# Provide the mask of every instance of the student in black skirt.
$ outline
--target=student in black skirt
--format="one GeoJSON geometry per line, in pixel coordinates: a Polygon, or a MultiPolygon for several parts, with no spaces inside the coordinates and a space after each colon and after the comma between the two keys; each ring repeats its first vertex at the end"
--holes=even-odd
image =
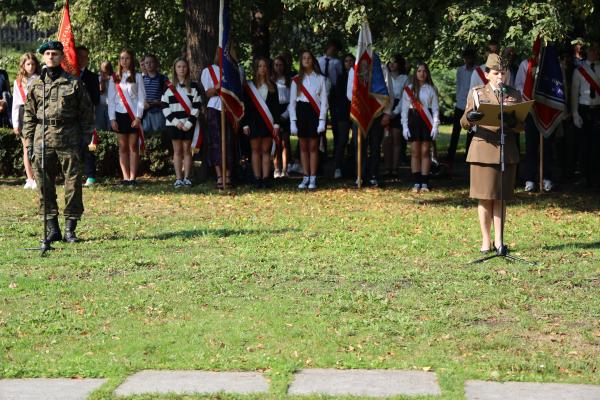
{"type": "Polygon", "coordinates": [[[430,152],[432,143],[436,138],[439,132],[439,107],[438,92],[432,81],[430,72],[427,64],[421,63],[417,65],[415,74],[412,79],[412,83],[408,85],[408,90],[404,91],[402,99],[402,116],[401,120],[404,138],[411,143],[411,169],[414,181],[412,192],[429,192],[429,176],[431,164],[430,152]],[[430,117],[428,119],[431,129],[419,112],[419,108],[430,117]],[[414,99],[409,98],[408,91],[413,93],[414,99]]]}
{"type": "Polygon", "coordinates": [[[299,138],[301,154],[301,160],[304,171],[304,177],[298,188],[303,189],[317,189],[316,176],[318,168],[319,154],[318,146],[320,136],[326,133],[326,118],[328,107],[327,91],[325,77],[320,73],[319,66],[313,54],[309,51],[304,51],[301,56],[301,62],[299,74],[292,81],[290,93],[290,129],[292,134],[297,134],[299,138]],[[303,91],[308,91],[309,97],[303,91]]]}
{"type": "Polygon", "coordinates": [[[196,126],[200,122],[198,118],[201,106],[201,98],[198,84],[191,80],[189,64],[185,58],[177,58],[173,65],[173,81],[172,86],[168,86],[161,99],[162,111],[166,121],[166,133],[171,139],[173,147],[173,163],[177,180],[173,183],[175,188],[188,187],[192,185],[190,178],[193,164],[191,144],[196,126]],[[190,111],[189,115],[172,90],[175,89],[190,111]]]}
{"type": "Polygon", "coordinates": [[[393,104],[392,117],[390,125],[390,134],[384,141],[383,148],[386,172],[398,176],[401,159],[406,157],[406,150],[407,144],[402,134],[401,115],[401,101],[404,91],[404,87],[410,82],[406,72],[406,61],[402,55],[397,54],[390,59],[389,67],[390,77],[392,82],[394,102],[393,104]]]}
{"type": "Polygon", "coordinates": [[[277,87],[279,103],[279,109],[278,113],[280,117],[280,124],[279,137],[281,141],[281,146],[277,148],[274,157],[274,178],[279,178],[288,176],[288,163],[290,160],[290,132],[289,127],[290,125],[288,108],[290,99],[291,76],[290,69],[284,57],[280,55],[274,59],[272,79],[277,87]]]}
{"type": "Polygon", "coordinates": [[[254,60],[253,71],[253,80],[248,81],[244,89],[244,95],[245,113],[242,121],[243,133],[249,137],[251,148],[251,162],[257,188],[269,187],[271,170],[271,150],[273,143],[273,135],[279,135],[279,97],[275,83],[271,80],[270,63],[268,59],[261,57],[254,60]],[[266,113],[258,102],[261,98],[265,103],[272,118],[272,128],[267,123],[261,113],[266,113]]]}
{"type": "Polygon", "coordinates": [[[141,127],[141,120],[144,112],[145,90],[142,75],[136,72],[135,68],[136,62],[133,52],[124,49],[119,56],[119,65],[116,73],[109,82],[107,94],[108,112],[112,130],[117,133],[119,148],[119,160],[123,178],[122,185],[135,185],[139,162],[138,131],[141,127]],[[128,112],[117,91],[116,85],[119,85],[127,100],[133,114],[133,121],[128,112]]]}

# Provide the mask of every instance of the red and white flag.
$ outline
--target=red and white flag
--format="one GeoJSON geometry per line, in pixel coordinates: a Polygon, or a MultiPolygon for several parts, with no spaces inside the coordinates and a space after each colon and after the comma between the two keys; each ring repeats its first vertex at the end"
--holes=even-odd
{"type": "Polygon", "coordinates": [[[70,74],[76,76],[80,76],[80,70],[78,65],[74,34],[73,33],[70,17],[68,0],[66,0],[60,25],[58,31],[58,39],[63,45],[64,60],[61,64],[62,68],[70,74]]]}

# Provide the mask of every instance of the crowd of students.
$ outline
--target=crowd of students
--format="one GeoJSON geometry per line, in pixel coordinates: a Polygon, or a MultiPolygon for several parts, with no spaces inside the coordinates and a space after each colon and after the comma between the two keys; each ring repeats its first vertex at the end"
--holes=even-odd
{"type": "MultiPolygon", "coordinates": [[[[247,165],[256,188],[271,187],[274,180],[298,173],[303,176],[298,189],[317,189],[317,176],[323,176],[323,162],[329,157],[333,160],[333,179],[356,178],[356,168],[346,168],[347,160],[356,156],[357,130],[349,117],[355,58],[351,53],[338,58],[339,46],[333,41],[326,46],[324,55],[317,58],[310,50],[300,53],[296,72],[290,53],[282,54],[273,59],[261,58],[254,60],[250,79],[241,71],[245,112],[243,119],[237,123],[226,120],[226,171],[222,171],[220,69],[216,62],[203,69],[198,82],[190,73],[190,66],[185,58],[177,58],[172,64],[170,79],[160,71],[158,59],[149,53],[137,61],[133,52],[124,49],[119,55],[116,67],[107,61],[101,62],[99,74],[89,71],[89,50],[82,46],[77,48],[80,76],[96,109],[96,130],[113,130],[118,137],[119,157],[123,185],[136,186],[140,153],[139,132],[161,132],[171,139],[175,173],[174,188],[192,186],[193,142],[201,129],[204,133],[206,161],[214,172],[218,189],[242,179],[237,174],[241,163],[247,165]],[[333,152],[328,156],[326,131],[328,123],[333,134],[333,152]],[[291,147],[290,135],[298,136],[298,148],[291,147]],[[354,147],[348,146],[351,137],[354,147]]],[[[375,120],[363,141],[362,176],[366,184],[377,187],[381,170],[390,175],[399,176],[402,163],[409,163],[412,176],[411,191],[429,192],[432,159],[437,164],[436,138],[439,132],[441,115],[439,94],[426,63],[410,64],[398,53],[383,68],[390,97],[382,115],[375,120]],[[410,160],[405,154],[410,147],[410,160]]],[[[565,52],[561,58],[569,97],[569,116],[557,131],[545,139],[542,190],[551,191],[554,186],[555,159],[566,176],[574,176],[579,171],[591,185],[596,179],[600,116],[600,96],[576,68],[584,64],[596,80],[600,82],[600,69],[594,68],[598,58],[598,46],[594,44],[585,49],[583,40],[579,38],[572,42],[572,51],[565,52]]],[[[34,53],[25,53],[20,60],[18,72],[11,91],[7,73],[0,71],[1,96],[0,113],[18,136],[22,127],[23,107],[29,86],[40,74],[40,65],[34,53]]],[[[471,88],[483,84],[481,66],[475,66],[476,52],[467,48],[463,54],[464,64],[456,70],[456,100],[453,129],[445,163],[451,174],[461,130],[460,122],[471,88]]],[[[526,147],[522,174],[526,191],[534,190],[536,182],[539,133],[529,118],[525,128],[526,147]]],[[[506,83],[522,91],[528,59],[519,64],[513,49],[509,47],[502,52],[507,65],[506,83]]],[[[96,184],[96,159],[86,144],[81,144],[87,187],[96,184]]],[[[26,188],[36,188],[31,165],[24,153],[26,188]]],[[[498,43],[489,41],[485,55],[500,52],[498,43]]],[[[472,134],[467,133],[467,152],[472,134]]]]}

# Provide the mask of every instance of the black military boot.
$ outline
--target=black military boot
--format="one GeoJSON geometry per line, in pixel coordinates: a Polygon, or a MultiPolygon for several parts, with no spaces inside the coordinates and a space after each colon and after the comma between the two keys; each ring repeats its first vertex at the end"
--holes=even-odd
{"type": "Polygon", "coordinates": [[[47,222],[46,242],[50,243],[51,242],[60,241],[62,237],[57,217],[53,217],[55,218],[49,219],[48,218],[47,222]]]}
{"type": "Polygon", "coordinates": [[[77,237],[75,232],[77,224],[77,220],[73,219],[66,219],[65,233],[63,238],[65,242],[70,243],[74,243],[78,241],[77,237]]]}

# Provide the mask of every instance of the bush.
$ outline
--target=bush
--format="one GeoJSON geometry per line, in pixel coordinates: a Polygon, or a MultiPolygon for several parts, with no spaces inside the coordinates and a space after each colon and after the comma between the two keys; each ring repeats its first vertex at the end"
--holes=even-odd
{"type": "MultiPolygon", "coordinates": [[[[148,133],[146,137],[146,152],[142,155],[139,169],[140,175],[148,174],[160,176],[172,174],[171,149],[170,141],[160,133],[148,133]]],[[[15,135],[11,129],[0,128],[0,176],[18,176],[23,175],[22,149],[20,140],[15,135]]],[[[120,177],[120,172],[117,137],[113,132],[99,132],[99,144],[96,152],[97,177],[120,177]]]]}

